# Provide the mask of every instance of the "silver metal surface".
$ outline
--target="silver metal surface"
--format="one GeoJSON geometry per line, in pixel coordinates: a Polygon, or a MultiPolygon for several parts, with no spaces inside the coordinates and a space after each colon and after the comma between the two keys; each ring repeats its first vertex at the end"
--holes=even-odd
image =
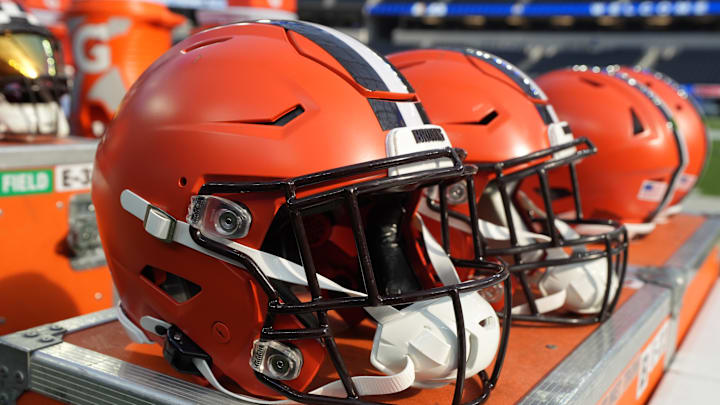
{"type": "Polygon", "coordinates": [[[720,216],[710,216],[696,232],[677,250],[665,264],[666,267],[682,268],[689,272],[695,273],[704,262],[712,248],[716,245],[720,236],[720,216]]]}
{"type": "Polygon", "coordinates": [[[676,317],[682,305],[682,299],[687,285],[691,279],[691,274],[683,268],[663,266],[661,267],[649,267],[639,268],[637,272],[637,277],[641,280],[645,282],[664,287],[669,289],[671,293],[671,315],[676,317]]]}
{"type": "Polygon", "coordinates": [[[605,322],[569,355],[544,379],[518,403],[528,405],[551,404],[555,405],[572,404],[593,404],[597,403],[631,362],[633,358],[667,317],[670,311],[670,293],[668,289],[650,284],[647,284],[640,289],[605,322]]]}
{"type": "Polygon", "coordinates": [[[555,405],[570,404],[594,404],[598,402],[613,383],[670,312],[670,292],[665,288],[647,284],[640,289],[619,309],[568,356],[518,403],[527,405],[551,404],[555,405]]]}
{"type": "MultiPolygon", "coordinates": [[[[28,352],[0,341],[0,399],[2,399],[7,403],[13,403],[27,388],[27,379],[24,378],[28,372],[28,352]],[[18,376],[23,378],[17,378],[18,376]]],[[[1,400],[0,404],[4,404],[1,400]]]]}
{"type": "Polygon", "coordinates": [[[0,397],[5,399],[6,403],[14,404],[16,399],[28,388],[29,359],[32,352],[61,342],[65,329],[59,325],[45,325],[35,328],[17,332],[0,337],[0,397]]]}
{"type": "Polygon", "coordinates": [[[520,403],[525,404],[594,404],[601,400],[626,367],[632,367],[633,358],[667,317],[671,317],[668,327],[669,341],[664,366],[668,365],[675,349],[677,336],[677,322],[675,318],[679,312],[687,286],[716,244],[720,235],[720,216],[708,217],[703,224],[671,257],[662,267],[633,268],[633,274],[648,283],[640,289],[602,325],[579,346],[539,384],[531,390],[520,403]]]}
{"type": "Polygon", "coordinates": [[[99,311],[92,313],[71,318],[54,323],[58,327],[64,328],[67,332],[65,333],[71,333],[86,329],[95,326],[103,324],[117,320],[117,316],[115,308],[107,308],[109,309],[99,311]]]}
{"type": "Polygon", "coordinates": [[[30,362],[30,372],[32,377],[29,388],[33,391],[67,403],[92,405],[161,404],[183,405],[188,404],[250,404],[229,397],[217,391],[168,376],[86,349],[67,343],[61,343],[34,353],[30,362]]]}
{"type": "Polygon", "coordinates": [[[35,378],[30,369],[31,356],[35,353],[61,343],[65,333],[77,331],[112,321],[117,319],[115,309],[111,308],[93,313],[72,318],[55,323],[47,324],[26,330],[13,333],[0,337],[0,398],[9,404],[14,404],[16,400],[28,387],[28,376],[35,378]]]}
{"type": "Polygon", "coordinates": [[[712,250],[717,244],[720,237],[720,215],[709,216],[703,224],[673,255],[666,263],[665,267],[675,269],[671,272],[668,272],[667,281],[669,281],[672,294],[671,313],[673,320],[671,324],[670,337],[671,343],[665,366],[667,367],[674,356],[677,347],[678,331],[677,318],[681,310],[688,284],[692,281],[712,250]]]}
{"type": "Polygon", "coordinates": [[[78,138],[59,144],[29,144],[7,145],[0,146],[0,170],[42,167],[52,166],[61,164],[84,163],[93,162],[98,141],[89,139],[78,138]]]}
{"type": "Polygon", "coordinates": [[[62,327],[58,325],[52,325],[48,324],[23,331],[16,332],[0,337],[0,346],[8,346],[28,353],[62,341],[62,337],[66,330],[62,327]]]}

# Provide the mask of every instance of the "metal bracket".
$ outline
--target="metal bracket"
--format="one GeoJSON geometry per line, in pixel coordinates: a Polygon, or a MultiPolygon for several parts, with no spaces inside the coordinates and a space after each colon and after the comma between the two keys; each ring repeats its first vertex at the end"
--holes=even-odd
{"type": "Polygon", "coordinates": [[[163,348],[163,357],[177,370],[184,373],[188,373],[197,375],[201,375],[197,368],[194,364],[193,359],[199,358],[204,360],[211,365],[212,361],[211,357],[177,327],[171,326],[166,333],[165,344],[163,348]]]}
{"type": "Polygon", "coordinates": [[[636,274],[637,278],[645,282],[663,287],[669,289],[671,293],[671,317],[676,318],[681,310],[684,294],[690,279],[691,274],[685,269],[665,266],[659,267],[643,267],[638,269],[636,274]]]}
{"type": "Polygon", "coordinates": [[[51,324],[6,335],[0,338],[0,405],[13,405],[21,394],[29,388],[29,363],[32,352],[60,343],[67,330],[60,324],[51,324]]]}
{"type": "Polygon", "coordinates": [[[29,373],[30,359],[34,352],[62,343],[65,334],[116,320],[116,313],[114,308],[104,310],[17,332],[0,337],[0,405],[14,405],[18,397],[28,390],[30,382],[29,373]]]}
{"type": "Polygon", "coordinates": [[[663,266],[638,268],[636,274],[638,278],[646,282],[670,289],[672,298],[671,307],[671,317],[676,318],[680,311],[684,295],[688,285],[695,276],[697,271],[705,261],[720,237],[720,216],[711,216],[705,222],[673,255],[663,266]]]}
{"type": "Polygon", "coordinates": [[[74,194],[69,200],[68,220],[69,230],[67,238],[67,242],[74,255],[70,260],[71,267],[75,270],[82,270],[104,266],[106,262],[99,235],[94,207],[89,193],[74,194]]]}

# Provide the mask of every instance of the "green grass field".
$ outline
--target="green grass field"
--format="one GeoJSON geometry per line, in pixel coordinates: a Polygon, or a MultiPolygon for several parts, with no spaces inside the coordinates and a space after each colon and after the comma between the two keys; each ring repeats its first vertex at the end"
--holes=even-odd
{"type": "MultiPolygon", "coordinates": [[[[702,177],[698,182],[698,187],[704,194],[713,195],[720,195],[720,140],[714,140],[712,143],[712,148],[709,163],[702,177]]],[[[707,126],[712,130],[720,131],[720,117],[706,117],[707,126]]]]}
{"type": "Polygon", "coordinates": [[[719,130],[720,130],[720,116],[705,116],[705,121],[708,127],[712,129],[719,130]]]}
{"type": "Polygon", "coordinates": [[[720,195],[720,141],[716,140],[712,142],[712,149],[709,163],[703,175],[698,182],[698,187],[704,194],[715,195],[720,195]]]}

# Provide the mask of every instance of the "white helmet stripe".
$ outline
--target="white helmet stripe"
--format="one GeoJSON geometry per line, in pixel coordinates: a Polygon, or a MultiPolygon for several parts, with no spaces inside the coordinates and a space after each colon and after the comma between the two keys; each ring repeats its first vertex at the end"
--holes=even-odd
{"type": "MultiPolygon", "coordinates": [[[[341,32],[316,24],[311,24],[332,35],[349,46],[354,50],[373,68],[380,78],[385,84],[390,92],[401,93],[410,93],[410,91],[396,70],[383,58],[356,39],[341,32]]],[[[403,102],[396,103],[405,122],[406,126],[419,126],[425,124],[419,112],[415,103],[403,102]]]]}
{"type": "MultiPolygon", "coordinates": [[[[359,84],[371,90],[386,91],[397,93],[410,93],[411,91],[393,66],[389,64],[386,60],[356,39],[350,36],[324,26],[316,24],[296,21],[282,21],[262,20],[258,22],[278,25],[307,37],[315,42],[333,56],[353,77],[359,84]]],[[[375,110],[377,103],[388,104],[385,108],[396,108],[402,121],[383,121],[382,117],[377,116],[384,130],[399,126],[418,126],[426,124],[417,104],[413,102],[390,102],[382,100],[376,100],[375,110]]]]}

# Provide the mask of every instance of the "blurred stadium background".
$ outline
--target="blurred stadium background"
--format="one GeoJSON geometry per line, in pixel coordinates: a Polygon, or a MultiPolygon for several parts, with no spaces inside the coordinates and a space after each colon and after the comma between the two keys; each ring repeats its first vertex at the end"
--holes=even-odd
{"type": "MultiPolygon", "coordinates": [[[[501,56],[532,75],[575,64],[600,65],[618,64],[637,65],[663,72],[678,81],[703,107],[713,143],[712,157],[692,200],[687,204],[691,210],[720,210],[720,199],[709,199],[704,196],[720,196],[720,1],[632,1],[592,2],[576,0],[446,0],[431,2],[420,2],[412,0],[296,0],[299,19],[330,25],[356,37],[384,54],[403,49],[443,46],[471,46],[501,56]]],[[[193,19],[192,11],[187,10],[189,0],[177,0],[182,8],[174,9],[193,19]]],[[[217,0],[195,0],[204,4],[199,8],[212,8],[217,0]]]]}

